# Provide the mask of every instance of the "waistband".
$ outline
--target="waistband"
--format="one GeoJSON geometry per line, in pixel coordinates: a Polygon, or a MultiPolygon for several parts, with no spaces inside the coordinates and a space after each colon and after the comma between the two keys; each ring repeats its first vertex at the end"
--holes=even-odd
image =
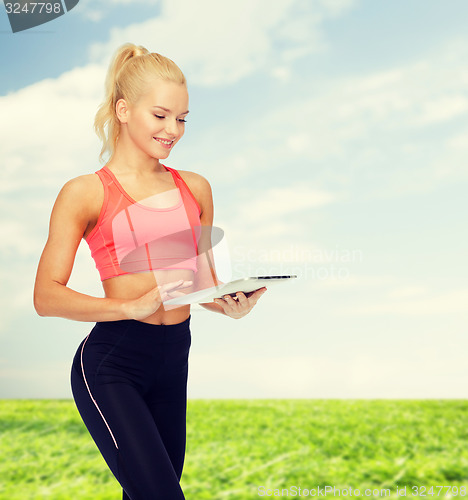
{"type": "Polygon", "coordinates": [[[147,333],[155,335],[164,333],[173,334],[186,331],[190,327],[191,313],[188,318],[180,323],[172,324],[152,324],[132,319],[101,322],[96,322],[96,326],[106,329],[111,329],[116,332],[122,332],[126,330],[129,330],[133,332],[145,334],[147,333]]]}

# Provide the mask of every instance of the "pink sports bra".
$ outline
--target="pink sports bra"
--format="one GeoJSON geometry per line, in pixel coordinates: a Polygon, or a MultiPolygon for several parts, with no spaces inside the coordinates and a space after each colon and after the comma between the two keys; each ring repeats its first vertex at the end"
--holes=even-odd
{"type": "Polygon", "coordinates": [[[166,208],[154,208],[135,201],[125,191],[111,171],[105,166],[95,172],[100,178],[104,187],[104,201],[96,225],[86,239],[102,281],[106,279],[125,274],[144,272],[161,269],[189,269],[197,272],[198,243],[201,227],[200,216],[202,212],[197,201],[177,170],[163,165],[166,170],[171,172],[178,191],[179,200],[176,205],[166,208]]]}

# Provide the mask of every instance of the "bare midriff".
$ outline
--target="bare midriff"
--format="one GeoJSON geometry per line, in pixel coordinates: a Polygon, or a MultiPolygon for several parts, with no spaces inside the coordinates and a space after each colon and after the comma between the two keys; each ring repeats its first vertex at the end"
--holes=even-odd
{"type": "MultiPolygon", "coordinates": [[[[126,274],[104,280],[102,283],[106,298],[129,299],[127,300],[137,299],[157,286],[180,280],[194,281],[194,272],[189,269],[166,269],[137,273],[126,274]]],[[[159,308],[151,315],[138,321],[154,324],[174,324],[181,323],[190,316],[190,305],[167,305],[161,304],[159,308]]],[[[194,287],[192,283],[192,286],[180,289],[184,294],[194,292],[194,287]]],[[[173,297],[179,296],[174,294],[173,297]]]]}

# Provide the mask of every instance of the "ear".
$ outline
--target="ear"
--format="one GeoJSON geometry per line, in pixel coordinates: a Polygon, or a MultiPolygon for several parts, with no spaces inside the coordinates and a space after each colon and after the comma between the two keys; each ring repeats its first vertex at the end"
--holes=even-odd
{"type": "Polygon", "coordinates": [[[123,99],[119,99],[116,104],[116,115],[120,122],[123,123],[127,123],[128,117],[128,107],[126,101],[123,99]]]}

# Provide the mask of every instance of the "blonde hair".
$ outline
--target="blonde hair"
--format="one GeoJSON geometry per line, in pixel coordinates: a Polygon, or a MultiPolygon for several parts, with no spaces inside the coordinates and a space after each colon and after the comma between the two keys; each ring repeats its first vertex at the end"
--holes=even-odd
{"type": "Polygon", "coordinates": [[[131,43],[125,43],[116,50],[109,66],[105,82],[105,98],[99,107],[94,120],[94,129],[103,145],[98,159],[103,162],[103,155],[108,150],[112,159],[120,132],[120,123],[116,114],[116,104],[119,99],[125,99],[130,105],[134,105],[150,88],[155,79],[160,79],[186,85],[186,79],[179,67],[170,59],[158,53],[150,53],[145,47],[131,43]],[[104,130],[107,125],[107,134],[104,130]]]}

